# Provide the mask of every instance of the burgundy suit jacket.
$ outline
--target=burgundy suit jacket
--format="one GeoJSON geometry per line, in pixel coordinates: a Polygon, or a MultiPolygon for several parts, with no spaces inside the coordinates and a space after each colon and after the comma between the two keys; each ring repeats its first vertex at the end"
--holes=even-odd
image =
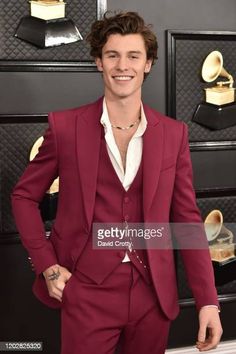
{"type": "MultiPolygon", "coordinates": [[[[99,149],[101,138],[101,128],[100,119],[102,112],[102,97],[94,103],[74,109],[49,114],[49,127],[45,134],[43,144],[37,156],[29,165],[14,189],[12,195],[12,205],[16,223],[24,245],[32,259],[35,267],[37,276],[34,286],[34,292],[41,301],[52,307],[59,307],[60,303],[56,300],[49,297],[43,276],[39,274],[53,264],[58,263],[66,267],[73,272],[78,258],[83,250],[91,231],[96,189],[96,181],[99,157],[99,149]],[[50,240],[46,240],[44,227],[38,206],[44,195],[53,181],[59,174],[60,180],[58,206],[56,218],[51,233],[50,240]]],[[[148,123],[146,131],[143,137],[143,199],[144,221],[153,222],[200,223],[201,219],[199,211],[196,205],[195,196],[192,184],[192,172],[187,133],[187,128],[184,123],[168,118],[144,105],[144,110],[148,123]]],[[[164,313],[171,319],[175,318],[178,312],[178,302],[174,259],[172,250],[147,249],[148,257],[154,286],[164,313]]],[[[189,284],[192,290],[198,309],[207,304],[218,304],[211,261],[208,250],[181,250],[189,284]]]]}

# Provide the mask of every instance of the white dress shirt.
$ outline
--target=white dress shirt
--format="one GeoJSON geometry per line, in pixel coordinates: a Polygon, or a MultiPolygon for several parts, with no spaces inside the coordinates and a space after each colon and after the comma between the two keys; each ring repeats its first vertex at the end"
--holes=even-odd
{"type": "MultiPolygon", "coordinates": [[[[127,151],[126,160],[126,167],[124,171],[124,169],[121,156],[113,134],[111,123],[109,118],[105,99],[104,97],[103,106],[103,113],[100,122],[104,127],[106,144],[108,153],[109,156],[114,169],[116,172],[125,190],[127,191],[131,185],[136,175],[140,165],[142,157],[143,143],[142,137],[145,131],[147,126],[147,122],[143,108],[141,104],[141,117],[140,122],[136,131],[132,137],[129,143],[127,151]]],[[[122,262],[130,261],[127,252],[122,262]]]]}
{"type": "Polygon", "coordinates": [[[111,123],[109,119],[106,103],[104,97],[103,106],[103,113],[100,122],[104,127],[106,144],[108,153],[113,166],[125,190],[127,191],[132,183],[136,175],[141,162],[142,155],[143,143],[142,137],[146,129],[147,122],[142,105],[141,108],[141,119],[138,127],[135,133],[132,137],[129,143],[127,151],[126,160],[126,169],[124,170],[120,153],[115,140],[112,129],[111,123]]]}

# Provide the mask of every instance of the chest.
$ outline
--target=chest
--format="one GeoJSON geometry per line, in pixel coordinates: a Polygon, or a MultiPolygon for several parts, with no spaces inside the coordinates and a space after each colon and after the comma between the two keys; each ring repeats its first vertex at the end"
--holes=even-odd
{"type": "Polygon", "coordinates": [[[130,142],[133,135],[134,135],[134,131],[123,131],[119,130],[113,132],[115,141],[117,146],[118,147],[122,162],[122,163],[125,170],[126,164],[126,160],[128,148],[130,142]]]}

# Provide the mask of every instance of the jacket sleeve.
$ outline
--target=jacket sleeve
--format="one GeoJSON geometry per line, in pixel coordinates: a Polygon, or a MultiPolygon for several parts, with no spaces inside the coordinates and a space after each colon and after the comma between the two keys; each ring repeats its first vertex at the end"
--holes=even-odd
{"type": "Polygon", "coordinates": [[[171,220],[176,230],[175,234],[183,261],[189,285],[192,291],[198,309],[206,305],[218,305],[217,295],[214,278],[214,274],[204,227],[200,213],[196,203],[195,192],[193,186],[193,177],[191,160],[189,148],[187,127],[183,122],[182,140],[177,161],[175,182],[171,210],[171,220]]]}
{"type": "Polygon", "coordinates": [[[14,188],[11,196],[12,202],[12,209],[16,224],[18,230],[23,244],[27,250],[32,260],[37,274],[39,274],[52,265],[57,263],[57,259],[51,241],[46,239],[44,225],[40,213],[39,204],[55,178],[58,176],[58,168],[57,147],[54,126],[53,113],[49,114],[49,127],[45,133],[43,143],[36,156],[30,163],[14,188]]]}

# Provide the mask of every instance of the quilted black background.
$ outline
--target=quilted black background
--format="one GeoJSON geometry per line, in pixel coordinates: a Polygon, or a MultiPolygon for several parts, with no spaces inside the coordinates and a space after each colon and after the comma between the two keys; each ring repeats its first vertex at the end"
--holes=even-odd
{"type": "Polygon", "coordinates": [[[0,124],[0,161],[1,165],[0,172],[0,233],[4,234],[17,232],[12,215],[11,209],[10,196],[12,189],[22,174],[28,163],[29,153],[36,139],[42,135],[47,127],[47,123],[9,123],[5,124],[0,124]]]}
{"type": "MultiPolygon", "coordinates": [[[[41,49],[37,48],[14,37],[17,26],[20,20],[23,16],[30,15],[30,11],[29,2],[26,0],[1,0],[0,3],[0,60],[47,61],[91,61],[91,58],[89,54],[89,48],[85,40],[70,44],[53,48],[41,49]]],[[[73,20],[80,32],[83,38],[85,38],[93,21],[97,19],[97,1],[93,0],[68,0],[66,7],[66,17],[73,20]]]]}
{"type": "Polygon", "coordinates": [[[203,82],[201,75],[201,70],[203,62],[206,57],[211,51],[216,50],[220,51],[223,55],[224,65],[225,69],[236,79],[236,35],[235,40],[226,36],[220,40],[215,40],[212,34],[212,40],[207,39],[203,36],[200,40],[192,39],[176,39],[176,50],[175,73],[176,85],[174,94],[176,98],[176,118],[187,123],[189,127],[189,135],[190,141],[221,141],[236,140],[236,126],[216,131],[211,130],[191,121],[195,110],[198,104],[204,100],[204,88],[214,85],[203,82]]]}

